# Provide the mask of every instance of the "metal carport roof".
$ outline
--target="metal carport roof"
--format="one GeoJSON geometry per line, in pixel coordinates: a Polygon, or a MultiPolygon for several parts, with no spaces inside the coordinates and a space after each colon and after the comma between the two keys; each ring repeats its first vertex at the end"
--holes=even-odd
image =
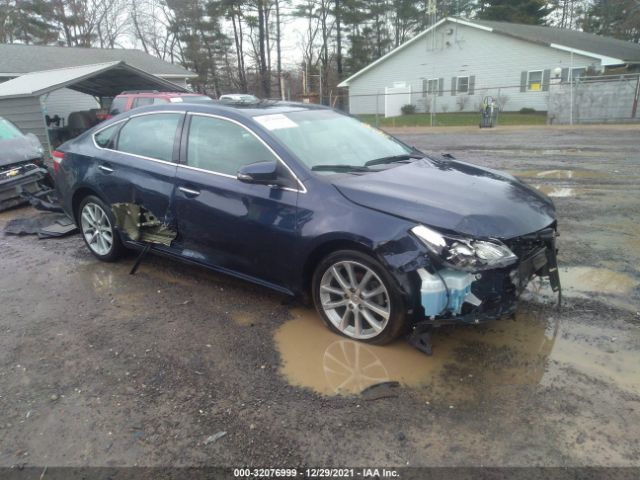
{"type": "Polygon", "coordinates": [[[66,88],[97,97],[113,97],[126,90],[155,90],[179,92],[187,92],[185,88],[129,65],[122,61],[72,67],[29,73],[0,84],[0,115],[17,124],[23,131],[35,134],[44,146],[50,146],[48,132],[40,97],[58,89],[66,88]]]}
{"type": "Polygon", "coordinates": [[[42,95],[61,88],[67,88],[97,97],[112,97],[126,90],[154,90],[185,92],[184,88],[120,61],[65,68],[29,73],[0,84],[0,99],[42,95]]]}

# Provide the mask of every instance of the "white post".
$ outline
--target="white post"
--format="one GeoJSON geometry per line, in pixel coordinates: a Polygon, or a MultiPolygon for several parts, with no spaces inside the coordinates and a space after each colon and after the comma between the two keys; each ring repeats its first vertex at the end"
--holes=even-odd
{"type": "Polygon", "coordinates": [[[570,69],[569,73],[570,85],[570,125],[573,125],[573,110],[574,106],[573,93],[573,81],[574,83],[573,74],[573,62],[574,58],[573,55],[573,51],[571,51],[570,56],[570,69]]]}

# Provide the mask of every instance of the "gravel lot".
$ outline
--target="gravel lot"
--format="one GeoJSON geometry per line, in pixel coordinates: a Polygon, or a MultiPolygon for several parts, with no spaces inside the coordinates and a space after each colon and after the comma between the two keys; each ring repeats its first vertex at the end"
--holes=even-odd
{"type": "MultiPolygon", "coordinates": [[[[267,290],[200,269],[155,257],[146,260],[134,277],[128,274],[133,257],[116,264],[101,264],[90,255],[79,236],[53,240],[0,235],[0,466],[183,466],[187,465],[266,466],[405,466],[640,466],[640,194],[640,127],[602,127],[403,130],[395,133],[425,151],[448,152],[474,163],[511,171],[553,196],[559,210],[560,260],[567,299],[559,312],[545,288],[532,287],[514,320],[506,319],[479,327],[444,327],[434,337],[434,355],[429,358],[401,342],[389,347],[368,347],[329,334],[313,311],[267,290]],[[390,381],[394,383],[366,389],[369,384],[390,381]]],[[[0,214],[0,228],[11,218],[35,215],[34,209],[22,208],[0,214]]]]}

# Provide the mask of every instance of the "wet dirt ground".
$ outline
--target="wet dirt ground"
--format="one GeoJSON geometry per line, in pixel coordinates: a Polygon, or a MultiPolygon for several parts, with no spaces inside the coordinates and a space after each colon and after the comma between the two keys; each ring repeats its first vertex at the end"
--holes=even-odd
{"type": "MultiPolygon", "coordinates": [[[[401,341],[386,347],[365,346],[331,334],[312,310],[264,289],[197,268],[154,257],[144,262],[135,276],[128,275],[133,257],[115,264],[100,263],[89,254],[79,236],[50,240],[0,235],[0,466],[248,465],[399,466],[638,466],[640,462],[640,174],[640,128],[628,127],[540,128],[405,130],[397,135],[425,151],[448,152],[474,163],[511,171],[553,197],[558,209],[561,235],[559,243],[565,301],[559,312],[547,290],[534,284],[520,306],[515,320],[507,319],[481,326],[441,328],[434,336],[434,356],[425,356],[401,341]]],[[[36,214],[34,210],[22,208],[0,214],[0,228],[10,219],[36,214]]]]}

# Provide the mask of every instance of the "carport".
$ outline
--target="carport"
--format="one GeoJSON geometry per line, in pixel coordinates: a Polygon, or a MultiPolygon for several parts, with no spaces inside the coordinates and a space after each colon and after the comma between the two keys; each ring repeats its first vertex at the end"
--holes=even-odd
{"type": "Polygon", "coordinates": [[[102,98],[115,96],[126,90],[156,90],[178,92],[187,92],[184,88],[120,61],[35,72],[21,76],[0,84],[0,115],[18,125],[23,131],[35,134],[44,146],[50,149],[48,130],[40,98],[55,90],[67,88],[96,97],[102,106],[102,98]]]}

